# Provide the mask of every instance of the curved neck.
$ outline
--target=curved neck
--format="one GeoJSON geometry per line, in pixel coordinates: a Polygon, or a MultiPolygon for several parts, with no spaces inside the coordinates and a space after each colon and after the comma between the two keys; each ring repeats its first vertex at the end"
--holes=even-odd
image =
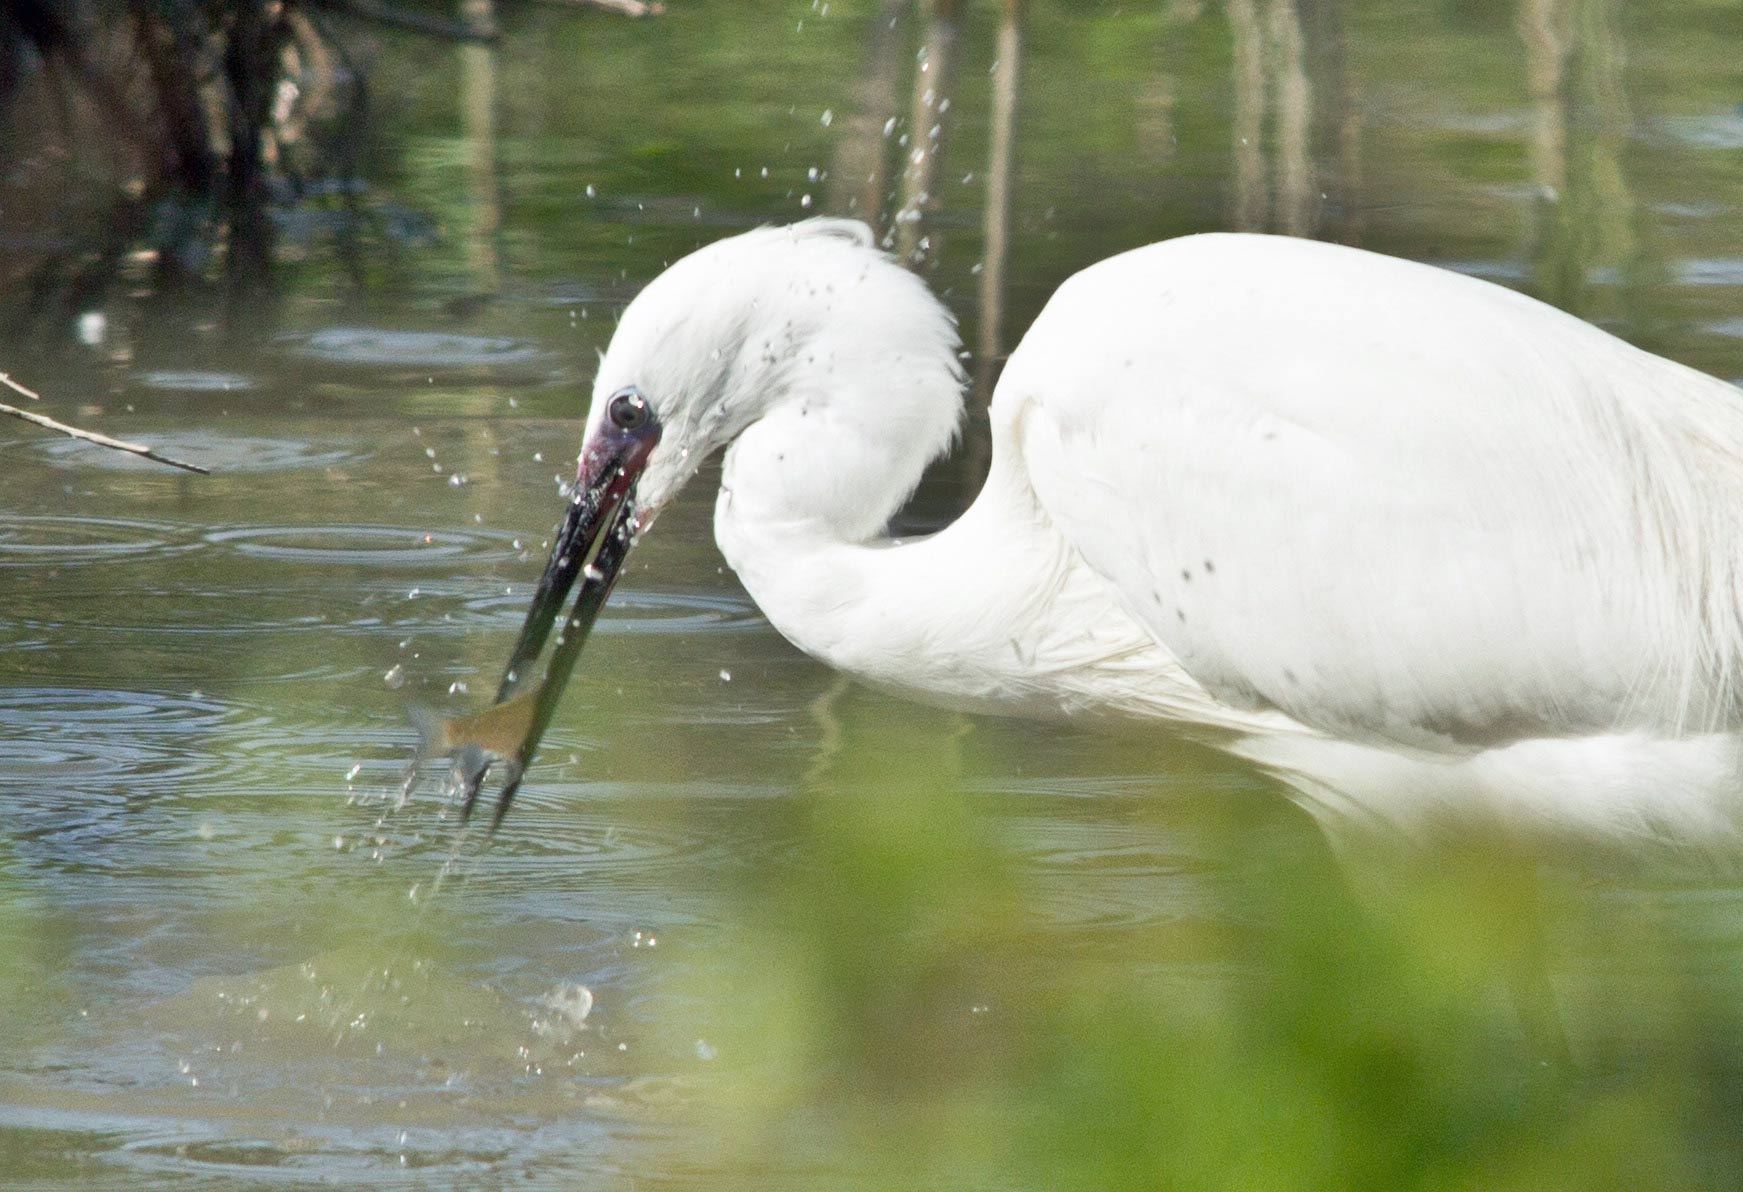
{"type": "Polygon", "coordinates": [[[886,444],[864,434],[872,424],[831,418],[829,409],[792,411],[792,407],[760,419],[735,440],[725,455],[715,513],[715,537],[724,557],[772,624],[799,648],[834,665],[851,670],[856,643],[862,643],[871,609],[898,599],[891,568],[905,562],[911,549],[881,538],[881,533],[906,497],[914,479],[897,443],[886,444]]]}
{"type": "Polygon", "coordinates": [[[1087,565],[1046,515],[1027,477],[1016,432],[995,423],[992,471],[974,502],[955,522],[934,535],[903,541],[876,536],[907,496],[909,484],[895,454],[880,454],[880,443],[814,418],[802,442],[766,418],[746,431],[727,453],[715,514],[716,540],[727,561],[774,628],[802,651],[873,686],[951,709],[1029,716],[1110,719],[1157,717],[1239,733],[1300,726],[1217,703],[1125,608],[1114,589],[1087,565]]]}
{"type": "MultiPolygon", "coordinates": [[[[1056,656],[1058,619],[1048,615],[1072,581],[1074,555],[1042,516],[1031,491],[1006,463],[996,469],[971,508],[943,532],[910,541],[859,537],[843,530],[814,486],[772,457],[747,433],[727,460],[715,514],[716,537],[723,554],[772,625],[799,649],[876,687],[960,709],[1052,715],[1062,711],[1059,687],[1037,669],[1037,657],[1056,656]]],[[[879,491],[857,493],[860,504],[873,503],[886,521],[906,494],[886,481],[879,491]]],[[[829,464],[836,458],[828,441],[810,443],[811,457],[829,464]]]]}

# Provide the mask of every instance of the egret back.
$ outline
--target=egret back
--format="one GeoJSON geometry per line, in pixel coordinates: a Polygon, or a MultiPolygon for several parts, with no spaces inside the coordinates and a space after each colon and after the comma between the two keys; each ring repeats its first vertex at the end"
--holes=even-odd
{"type": "Polygon", "coordinates": [[[1171,241],[1113,258],[1075,276],[1056,294],[1012,358],[993,403],[997,451],[1015,451],[1047,515],[1136,617],[1213,696],[1238,708],[1272,709],[1341,737],[1468,751],[1521,740],[1616,730],[1674,736],[1735,728],[1743,717],[1743,621],[1738,614],[1743,502],[1743,402],[1729,385],[1649,354],[1542,303],[1472,278],[1344,247],[1270,237],[1213,234],[1171,241]]]}

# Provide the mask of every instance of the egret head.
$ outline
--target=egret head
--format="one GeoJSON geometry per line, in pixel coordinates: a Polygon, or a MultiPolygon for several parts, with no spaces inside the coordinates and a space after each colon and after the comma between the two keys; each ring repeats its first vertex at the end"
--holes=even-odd
{"type": "MultiPolygon", "coordinates": [[[[893,445],[864,462],[911,488],[927,461],[948,444],[960,417],[960,376],[953,320],[919,280],[875,248],[870,228],[855,221],[819,219],[788,227],[763,228],[714,243],[677,262],[650,283],[628,306],[599,365],[569,506],[505,674],[499,701],[524,686],[577,576],[586,576],[546,670],[530,732],[510,765],[510,780],[498,805],[498,819],[554,708],[569,670],[634,540],[709,456],[758,423],[816,413],[812,427],[831,421],[844,438],[876,434],[893,445]],[[876,401],[851,398],[855,388],[876,390],[876,401]]],[[[864,483],[850,460],[814,468],[818,488],[828,488],[847,534],[873,532],[890,514],[854,491],[864,483]]]]}
{"type": "Polygon", "coordinates": [[[716,242],[676,262],[647,286],[625,310],[598,370],[586,426],[587,442],[608,433],[614,401],[629,393],[643,397],[662,433],[636,486],[637,527],[645,527],[706,459],[763,417],[782,409],[840,409],[840,390],[871,382],[883,389],[870,407],[882,419],[903,422],[902,406],[910,388],[894,361],[902,356],[945,363],[943,381],[953,397],[942,405],[928,403],[937,425],[921,436],[927,459],[940,432],[948,439],[959,418],[952,318],[918,279],[874,246],[872,230],[855,220],[815,219],[791,226],[763,228],[716,242]]]}

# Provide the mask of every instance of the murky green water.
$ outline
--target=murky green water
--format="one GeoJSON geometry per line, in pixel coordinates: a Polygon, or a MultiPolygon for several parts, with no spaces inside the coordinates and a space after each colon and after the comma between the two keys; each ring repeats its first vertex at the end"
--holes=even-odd
{"type": "MultiPolygon", "coordinates": [[[[657,21],[515,7],[496,51],[353,28],[372,78],[362,198],[283,206],[274,299],[229,306],[217,291],[166,294],[135,257],[72,286],[112,182],[85,160],[59,180],[16,126],[1,204],[6,370],[44,389],[52,411],[211,465],[205,480],[8,428],[0,448],[0,1167],[4,1187],[360,1184],[419,1187],[1733,1187],[1741,1172],[1743,906],[1729,884],[1645,875],[1615,859],[1559,876],[1540,957],[1553,973],[1581,1074],[1545,1076],[1500,985],[1517,906],[1481,864],[1443,859],[1372,907],[1349,896],[1315,829],[1252,773],[1160,734],[1129,740],[917,710],[842,685],[770,631],[715,554],[702,481],[638,551],[511,817],[488,852],[462,835],[434,792],[394,810],[411,702],[458,710],[489,695],[542,561],[594,359],[621,304],[669,259],[736,228],[853,208],[898,189],[914,123],[916,55],[927,28],[902,5],[674,3],[657,21]],[[81,345],[78,315],[105,319],[81,345]]],[[[929,207],[907,242],[961,319],[977,368],[1007,349],[1061,278],[1110,252],[1188,231],[1239,226],[1338,238],[1523,287],[1701,369],[1743,378],[1743,12],[1722,1],[1627,7],[1598,0],[1040,5],[1024,15],[1019,60],[993,6],[973,6],[927,113],[942,138],[929,207]],[[1012,153],[995,152],[999,89],[1015,88],[1012,153]],[[1009,223],[988,222],[988,180],[1010,171],[1009,223]]],[[[965,461],[939,469],[905,518],[940,525],[975,487],[974,433],[965,461]]]]}

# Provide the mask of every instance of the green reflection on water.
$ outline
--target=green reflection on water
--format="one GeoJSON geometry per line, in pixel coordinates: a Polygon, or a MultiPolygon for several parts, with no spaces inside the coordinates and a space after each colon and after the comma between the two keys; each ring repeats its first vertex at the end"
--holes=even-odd
{"type": "MultiPolygon", "coordinates": [[[[669,259],[736,227],[897,203],[923,20],[901,5],[675,5],[657,22],[515,7],[495,53],[375,34],[366,221],[344,234],[343,203],[315,198],[284,209],[275,300],[239,313],[211,293],[166,293],[137,261],[65,286],[45,242],[78,239],[118,184],[94,153],[71,186],[42,170],[12,179],[3,244],[9,361],[67,414],[219,466],[204,482],[21,437],[2,443],[0,985],[0,1169],[16,1184],[336,1182],[698,1187],[1672,1187],[1736,1185],[1738,906],[1731,886],[1581,858],[1532,881],[1479,845],[1351,880],[1303,817],[1240,767],[1159,735],[1130,741],[917,711],[835,684],[773,635],[719,568],[701,483],[643,545],[502,839],[483,856],[425,799],[397,812],[387,804],[409,745],[405,701],[460,707],[488,693],[538,568],[592,361],[618,306],[669,259]],[[318,358],[296,337],[340,327],[509,338],[537,361],[318,358]],[[1580,1073],[1545,1070],[1507,989],[1522,956],[1549,970],[1580,1073]],[[553,1025],[553,1003],[578,984],[595,995],[586,1024],[553,1025]],[[108,338],[89,351],[62,335],[89,308],[107,313],[108,338]],[[233,373],[247,388],[150,380],[155,371],[233,373]]],[[[1001,20],[996,5],[966,7],[924,216],[924,272],[963,320],[966,343],[997,356],[1064,276],[1115,250],[1218,226],[1301,231],[1473,271],[1529,290],[1720,376],[1743,376],[1737,201],[1743,172],[1732,5],[1680,2],[1638,12],[1598,0],[1412,5],[1178,0],[1165,6],[1032,4],[1022,19],[1006,229],[986,222],[1001,20]],[[987,303],[1000,304],[1006,340],[981,347],[987,303]],[[1002,288],[981,287],[1002,238],[1002,288]]],[[[974,446],[925,488],[910,521],[937,525],[975,483],[974,446]]]]}

